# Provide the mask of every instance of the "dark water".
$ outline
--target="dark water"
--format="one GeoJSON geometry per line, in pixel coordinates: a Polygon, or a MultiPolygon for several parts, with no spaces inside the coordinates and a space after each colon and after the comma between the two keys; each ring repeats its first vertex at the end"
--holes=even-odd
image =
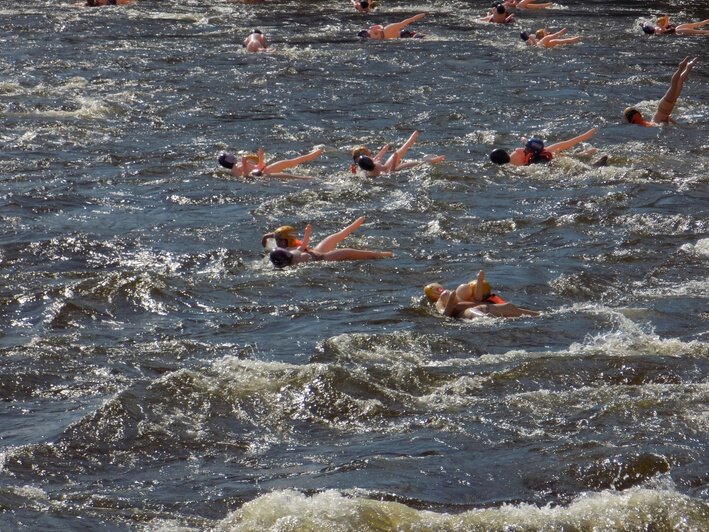
{"type": "Polygon", "coordinates": [[[638,23],[665,10],[678,22],[709,18],[706,2],[568,2],[553,11],[523,14],[515,27],[492,27],[474,22],[489,2],[448,2],[411,5],[387,0],[368,19],[354,13],[347,2],[275,2],[248,6],[225,1],[139,1],[129,8],[77,9],[55,2],[0,2],[0,199],[0,529],[481,530],[706,530],[709,526],[707,283],[709,133],[709,37],[643,37],[638,23]],[[346,244],[395,251],[395,260],[307,265],[277,272],[262,258],[259,235],[280,225],[313,223],[315,241],[364,214],[368,221],[346,244]],[[454,287],[483,268],[499,294],[522,306],[545,309],[541,318],[466,322],[441,319],[422,299],[421,286],[435,280],[454,287]],[[485,156],[495,146],[518,146],[520,136],[540,135],[551,143],[594,127],[600,128],[591,144],[611,155],[611,166],[595,169],[577,158],[559,158],[550,167],[492,168],[485,156]],[[265,147],[273,157],[291,157],[322,143],[327,154],[305,168],[313,181],[235,180],[215,165],[218,153],[265,147]],[[348,152],[354,145],[400,144],[415,128],[422,134],[409,155],[445,154],[447,162],[370,180],[348,173],[348,152]],[[649,111],[664,92],[676,64],[686,55],[701,56],[674,111],[680,125],[643,131],[620,123],[622,109],[634,103],[649,111]],[[420,10],[429,14],[413,28],[429,35],[423,40],[360,43],[353,36],[369,23],[399,20],[420,10]],[[544,26],[584,36],[583,45],[544,51],[524,47],[517,32],[544,26]],[[273,46],[268,54],[247,55],[239,45],[251,27],[263,29],[273,46]]]}

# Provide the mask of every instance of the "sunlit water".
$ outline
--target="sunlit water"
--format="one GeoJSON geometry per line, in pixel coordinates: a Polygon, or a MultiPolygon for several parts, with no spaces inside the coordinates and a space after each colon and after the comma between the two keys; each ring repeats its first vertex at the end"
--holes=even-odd
{"type": "Polygon", "coordinates": [[[254,6],[224,1],[139,1],[127,8],[79,9],[55,2],[0,2],[0,174],[2,198],[0,248],[0,529],[489,530],[706,530],[709,526],[707,283],[709,132],[709,37],[644,37],[638,24],[667,9],[678,22],[709,18],[703,2],[569,2],[552,11],[523,13],[512,28],[476,23],[489,2],[409,4],[385,0],[370,17],[358,16],[347,2],[271,2],[254,6]],[[364,214],[368,220],[346,245],[395,251],[393,261],[308,264],[288,271],[275,271],[264,258],[259,237],[280,225],[313,226],[315,241],[364,214]],[[451,287],[471,279],[480,268],[506,300],[545,311],[538,319],[463,322],[440,318],[424,301],[420,287],[435,280],[451,287]],[[575,156],[557,159],[549,167],[497,168],[486,160],[491,148],[519,146],[520,137],[538,135],[552,143],[594,127],[600,128],[591,144],[610,156],[610,166],[597,169],[575,156]],[[326,155],[301,169],[312,181],[236,180],[215,164],[219,152],[266,148],[272,158],[293,157],[323,143],[326,155]],[[446,162],[371,180],[349,173],[350,148],[402,143],[416,128],[422,132],[409,156],[445,154],[446,162]],[[680,58],[700,55],[675,111],[679,125],[647,130],[621,124],[621,112],[628,104],[652,112],[680,58]],[[372,23],[397,21],[420,10],[429,14],[413,28],[428,35],[422,40],[359,42],[355,33],[372,23]],[[583,45],[549,50],[527,48],[517,34],[544,26],[584,36],[583,45]],[[267,54],[246,54],[240,43],[253,26],[263,30],[273,47],[267,54]]]}

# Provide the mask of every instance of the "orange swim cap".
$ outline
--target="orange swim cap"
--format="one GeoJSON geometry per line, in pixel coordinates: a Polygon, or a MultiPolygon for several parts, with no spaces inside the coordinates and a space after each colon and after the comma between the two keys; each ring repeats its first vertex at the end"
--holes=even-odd
{"type": "Polygon", "coordinates": [[[538,40],[539,39],[543,38],[546,34],[546,33],[544,29],[540,29],[535,32],[535,36],[538,40]]]}
{"type": "Polygon", "coordinates": [[[294,247],[300,245],[300,241],[296,239],[296,231],[294,227],[290,226],[282,226],[277,228],[273,233],[276,240],[287,240],[287,247],[294,247]]]}

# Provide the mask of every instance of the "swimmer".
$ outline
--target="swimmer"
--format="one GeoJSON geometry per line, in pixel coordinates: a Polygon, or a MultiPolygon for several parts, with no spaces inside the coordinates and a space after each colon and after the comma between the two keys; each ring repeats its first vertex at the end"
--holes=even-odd
{"type": "Polygon", "coordinates": [[[658,18],[656,24],[646,22],[641,25],[643,32],[649,35],[659,34],[660,35],[666,34],[689,35],[709,35],[709,28],[701,29],[705,26],[709,26],[709,19],[693,23],[687,23],[676,25],[669,23],[669,15],[665,14],[658,18]]]}
{"type": "MultiPolygon", "coordinates": [[[[546,163],[552,160],[555,154],[568,149],[591,138],[596,133],[596,128],[592,128],[586,132],[569,140],[558,142],[547,147],[546,148],[542,140],[535,138],[528,140],[523,148],[517,148],[510,154],[506,151],[502,149],[495,149],[489,156],[491,161],[499,165],[503,165],[508,163],[518,166],[524,166],[539,163],[546,163]]],[[[607,161],[607,156],[593,164],[595,166],[603,166],[607,161]]]]}
{"type": "Polygon", "coordinates": [[[378,6],[378,0],[351,0],[352,4],[357,11],[361,13],[366,14],[378,6]]]}
{"type": "Polygon", "coordinates": [[[429,300],[434,303],[439,313],[446,316],[471,319],[487,315],[497,317],[539,316],[541,312],[522,308],[510,303],[506,302],[496,295],[491,293],[490,284],[484,279],[484,273],[482,269],[478,274],[475,281],[459,286],[455,291],[447,290],[437,283],[432,283],[424,287],[424,293],[429,300]]]}
{"type": "Polygon", "coordinates": [[[403,162],[404,157],[419,135],[419,131],[414,131],[404,144],[391,155],[384,164],[380,161],[390,148],[389,144],[385,145],[373,158],[371,153],[366,147],[362,146],[356,148],[352,151],[352,155],[354,162],[350,167],[351,173],[356,173],[358,167],[365,171],[366,177],[376,177],[383,173],[389,173],[412,168],[424,164],[435,164],[444,160],[445,156],[433,156],[421,161],[411,161],[403,162]]]}
{"type": "Polygon", "coordinates": [[[502,24],[511,23],[514,21],[514,15],[508,12],[505,7],[504,3],[497,3],[491,10],[488,14],[478,20],[482,22],[486,22],[502,24]]]}
{"type": "Polygon", "coordinates": [[[254,29],[246,38],[243,43],[243,47],[245,47],[247,51],[252,52],[257,52],[262,51],[267,49],[265,38],[262,32],[258,29],[254,29]]]}
{"type": "Polygon", "coordinates": [[[683,85],[691,70],[698,60],[696,57],[690,61],[688,56],[679,63],[678,67],[672,77],[670,86],[658,105],[656,112],[651,122],[644,120],[639,111],[633,107],[626,108],[624,111],[624,117],[626,121],[630,123],[647,127],[657,126],[664,123],[676,123],[670,116],[671,113],[681,92],[683,85]]]}
{"type": "Polygon", "coordinates": [[[319,147],[304,155],[291,159],[266,164],[264,160],[264,152],[262,148],[258,149],[256,154],[251,153],[242,155],[240,162],[232,153],[224,153],[220,155],[218,162],[221,166],[230,169],[233,176],[238,177],[254,177],[267,176],[275,178],[294,179],[311,179],[307,176],[299,176],[291,174],[283,173],[283,170],[296,167],[303,163],[311,161],[320,156],[323,152],[325,148],[319,147]]]}
{"type": "Polygon", "coordinates": [[[371,260],[389,258],[393,256],[393,252],[364,250],[348,248],[335,248],[340,242],[362,225],[366,218],[360,217],[344,229],[325,238],[318,245],[311,249],[307,247],[311,236],[312,228],[310,224],[306,226],[303,239],[299,246],[292,250],[280,248],[273,250],[269,256],[270,261],[278,268],[314,261],[336,261],[359,260],[371,260]]]}
{"type": "Polygon", "coordinates": [[[84,6],[89,7],[114,6],[119,5],[126,5],[130,4],[134,0],[86,0],[84,6]]]}
{"type": "Polygon", "coordinates": [[[505,7],[510,7],[520,9],[544,9],[552,7],[554,5],[552,2],[540,3],[533,3],[534,0],[506,0],[502,2],[505,7]]]}
{"type": "Polygon", "coordinates": [[[567,33],[565,28],[557,32],[549,34],[543,29],[537,31],[533,37],[530,33],[525,31],[520,34],[521,39],[528,45],[535,45],[550,48],[562,45],[581,43],[581,37],[577,36],[576,37],[560,38],[567,33]]]}
{"type": "Polygon", "coordinates": [[[426,13],[420,13],[397,23],[391,23],[386,26],[378,25],[373,25],[367,30],[362,30],[358,33],[358,37],[363,38],[370,38],[375,40],[379,40],[401,38],[401,31],[407,26],[421,19],[426,16],[426,13]]]}

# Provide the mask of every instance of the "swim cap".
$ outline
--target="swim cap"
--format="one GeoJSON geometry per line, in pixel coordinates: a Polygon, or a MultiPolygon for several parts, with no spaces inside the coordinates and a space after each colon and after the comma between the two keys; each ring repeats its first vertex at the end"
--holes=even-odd
{"type": "Polygon", "coordinates": [[[415,37],[416,33],[410,30],[406,29],[402,29],[400,32],[400,38],[411,38],[415,37]]]}
{"type": "Polygon", "coordinates": [[[510,162],[510,156],[505,150],[501,149],[495,149],[489,156],[491,161],[496,164],[501,165],[506,164],[510,162]]]}
{"type": "Polygon", "coordinates": [[[258,29],[253,29],[251,33],[254,34],[262,34],[262,32],[258,29]]]}
{"type": "Polygon", "coordinates": [[[363,155],[371,156],[371,152],[367,148],[363,146],[360,146],[352,150],[351,154],[354,160],[356,161],[358,157],[358,156],[363,155]]]}
{"type": "Polygon", "coordinates": [[[535,154],[538,154],[542,152],[544,148],[544,144],[542,140],[535,138],[531,138],[533,139],[528,140],[525,146],[525,150],[535,154]]]}
{"type": "Polygon", "coordinates": [[[432,283],[425,286],[423,290],[425,295],[430,301],[435,302],[440,298],[440,294],[444,290],[442,286],[438,283],[432,283]]]}
{"type": "Polygon", "coordinates": [[[629,107],[625,109],[623,114],[626,121],[630,123],[632,123],[635,115],[640,113],[636,109],[632,107],[629,107]]]}
{"type": "Polygon", "coordinates": [[[230,153],[223,153],[218,157],[218,162],[221,166],[229,169],[233,168],[236,163],[236,159],[234,155],[230,153]]]}
{"type": "Polygon", "coordinates": [[[359,167],[366,171],[373,171],[376,166],[374,162],[370,157],[364,155],[360,155],[356,158],[356,162],[359,167]]]}
{"type": "Polygon", "coordinates": [[[288,247],[292,247],[293,244],[296,240],[296,231],[294,227],[290,226],[282,226],[273,231],[274,238],[277,240],[288,240],[288,247]]]}
{"type": "Polygon", "coordinates": [[[370,38],[369,31],[365,29],[366,30],[362,30],[356,35],[360,38],[370,38]]]}
{"type": "Polygon", "coordinates": [[[528,32],[524,31],[520,33],[520,36],[523,41],[525,41],[529,40],[530,37],[528,32]]]}
{"type": "MultiPolygon", "coordinates": [[[[491,287],[489,283],[485,280],[482,281],[483,295],[483,300],[491,295],[491,287]]],[[[476,287],[477,285],[477,281],[472,281],[467,284],[471,290],[473,296],[474,296],[476,287]]]]}
{"type": "Polygon", "coordinates": [[[275,267],[279,268],[283,268],[291,264],[293,260],[293,254],[284,249],[278,248],[269,253],[269,258],[271,262],[275,267]]]}
{"type": "Polygon", "coordinates": [[[648,23],[644,23],[643,25],[642,23],[642,29],[646,34],[651,35],[655,33],[655,27],[648,23]]]}
{"type": "Polygon", "coordinates": [[[543,38],[546,34],[546,33],[544,29],[540,29],[535,32],[535,36],[538,40],[539,39],[543,38]]]}
{"type": "Polygon", "coordinates": [[[370,3],[366,0],[360,0],[359,4],[361,8],[365,9],[369,8],[370,3]]]}
{"type": "Polygon", "coordinates": [[[498,14],[503,14],[507,11],[506,10],[503,4],[499,3],[496,6],[496,10],[498,14]]]}

